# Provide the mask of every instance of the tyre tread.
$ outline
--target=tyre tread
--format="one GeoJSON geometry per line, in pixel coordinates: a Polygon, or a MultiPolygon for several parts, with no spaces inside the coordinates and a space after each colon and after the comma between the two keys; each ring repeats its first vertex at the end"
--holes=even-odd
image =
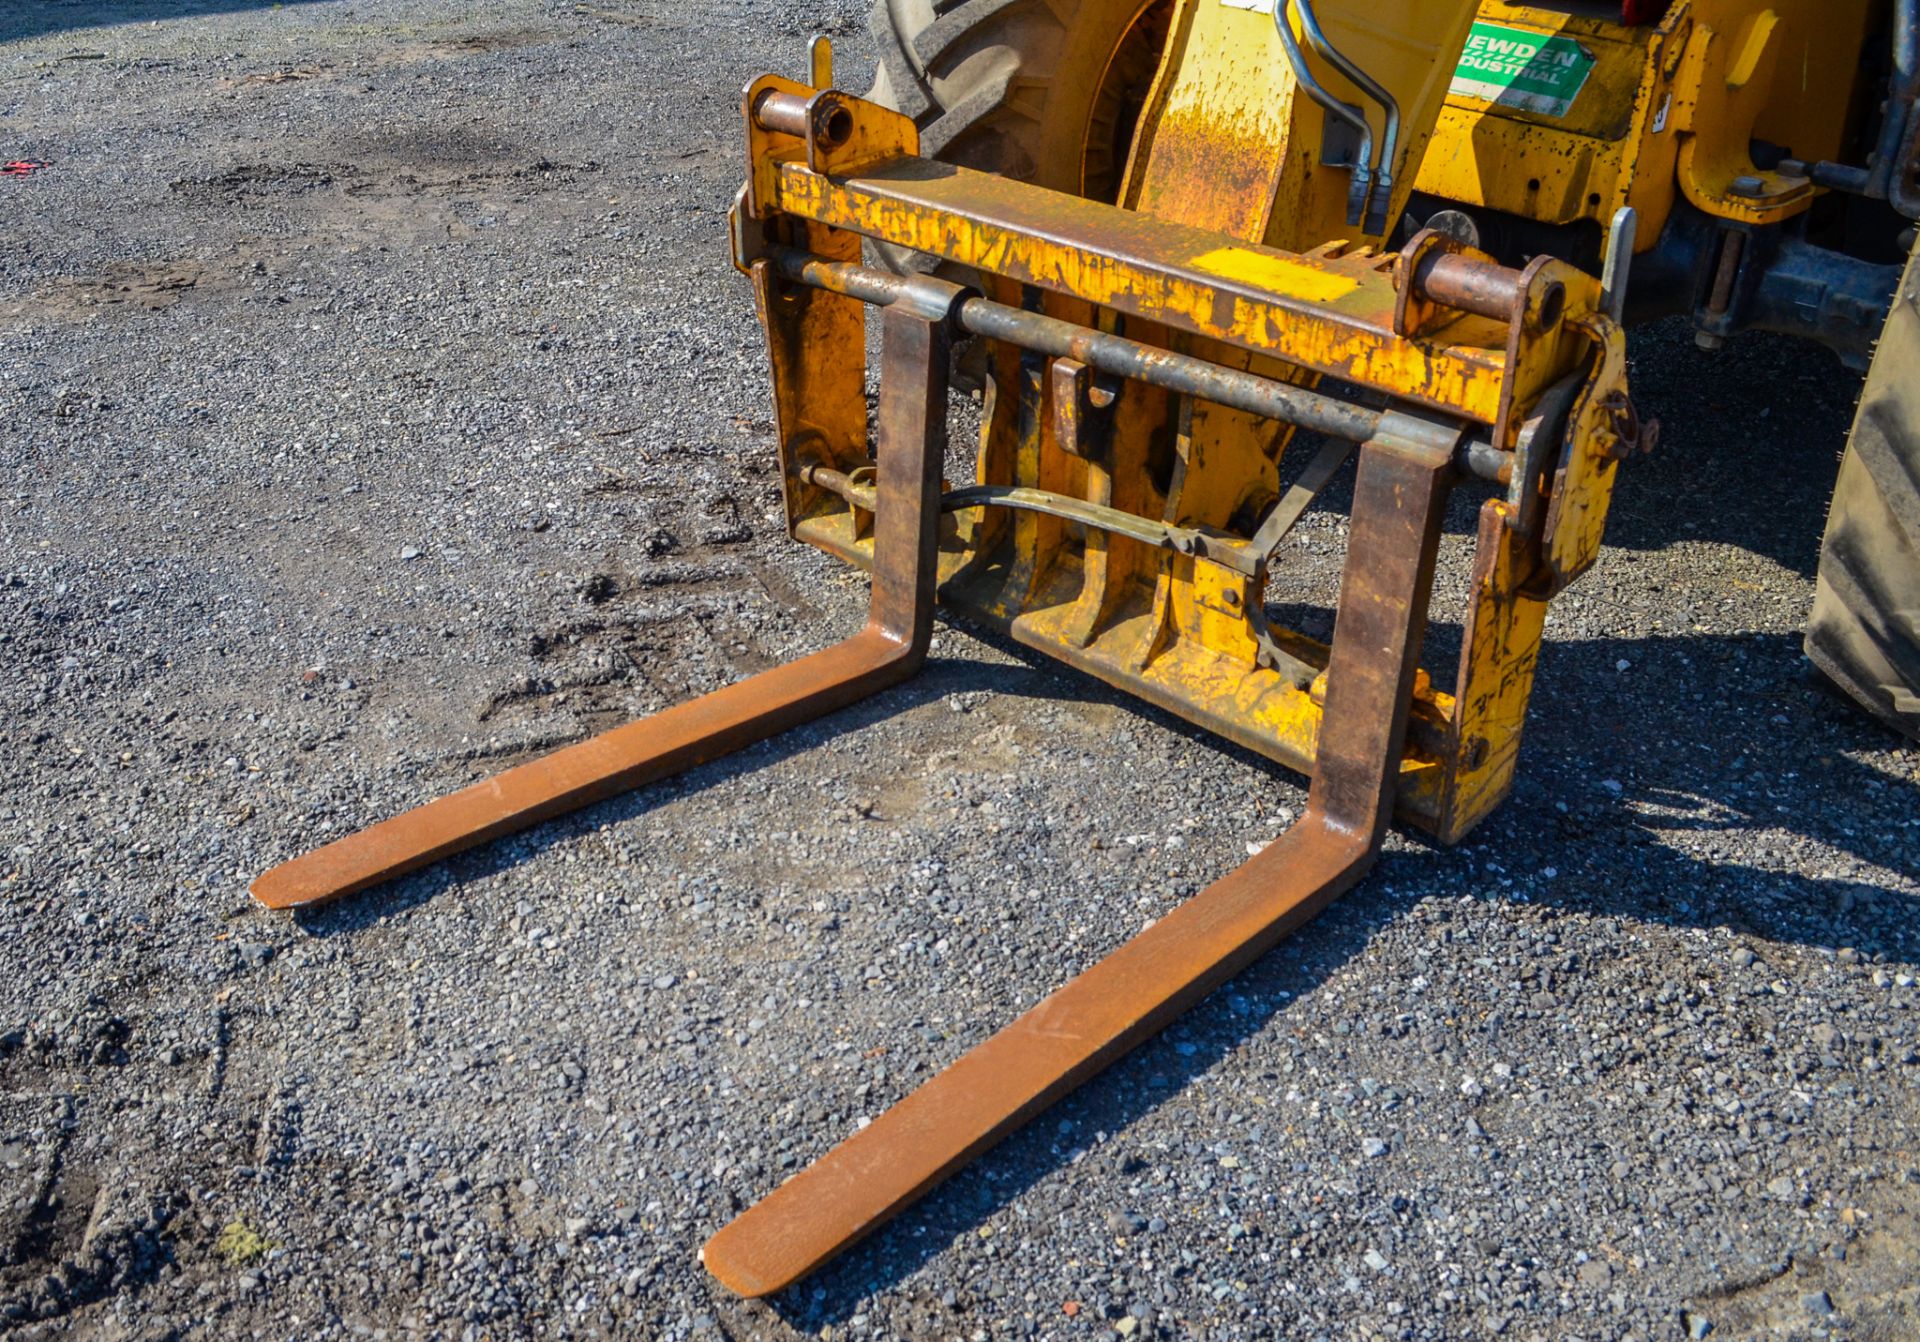
{"type": "Polygon", "coordinates": [[[1805,641],[1807,656],[1824,675],[1871,714],[1910,737],[1920,741],[1920,244],[1916,244],[1868,375],[1835,488],[1819,564],[1816,593],[1805,641]]]}

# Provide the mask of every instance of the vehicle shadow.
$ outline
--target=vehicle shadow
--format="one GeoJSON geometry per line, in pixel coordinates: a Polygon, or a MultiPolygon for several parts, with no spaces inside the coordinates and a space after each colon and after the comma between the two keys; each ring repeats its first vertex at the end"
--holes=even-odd
{"type": "MultiPolygon", "coordinates": [[[[1920,873],[1920,785],[1885,764],[1898,739],[1816,688],[1803,673],[1797,638],[1776,634],[1550,642],[1546,650],[1523,764],[1529,784],[1452,853],[1408,832],[1359,888],[1152,1041],[949,1181],[901,1219],[813,1278],[766,1302],[788,1325],[811,1332],[842,1323],[1048,1177],[1115,1179],[1109,1155],[1081,1158],[1086,1133],[1119,1134],[1261,1032],[1284,1024],[1290,1003],[1363,953],[1379,931],[1429,898],[1516,899],[1640,924],[1727,930],[1759,943],[1852,948],[1867,959],[1920,962],[1920,901],[1859,876],[1818,877],[1716,855],[1715,834],[1774,833],[1786,847],[1812,841],[1879,868],[1920,873]],[[1504,893],[1483,864],[1491,858],[1561,873],[1543,892],[1504,893]],[[1621,660],[1664,692],[1637,697],[1632,715],[1595,713],[1591,706],[1619,693],[1621,660]]],[[[300,913],[299,924],[315,937],[349,934],[467,882],[509,870],[536,853],[603,827],[641,820],[654,808],[818,748],[827,741],[948,696],[972,691],[1108,703],[1262,769],[1274,765],[1019,647],[999,642],[1025,665],[1016,667],[937,658],[914,680],[867,702],[677,778],[458,857],[351,901],[300,913]]],[[[716,1287],[716,1304],[751,1332],[763,1307],[730,1300],[716,1287]]]]}
{"type": "Polygon", "coordinates": [[[1615,550],[1660,551],[1695,541],[1723,542],[1766,557],[1802,577],[1813,577],[1817,564],[1822,528],[1863,375],[1847,370],[1831,352],[1807,342],[1769,333],[1747,333],[1715,353],[1695,349],[1687,320],[1679,317],[1634,330],[1630,377],[1636,406],[1661,420],[1661,447],[1623,467],[1607,522],[1606,545],[1615,550]]]}
{"type": "MultiPolygon", "coordinates": [[[[986,1220],[1048,1178],[1105,1180],[1099,1205],[1112,1205],[1128,1154],[1125,1141],[1095,1142],[1092,1134],[1118,1135],[1253,1038],[1285,1023],[1290,1006],[1363,952],[1380,931],[1426,900],[1466,896],[1488,903],[1525,902],[1638,924],[1729,932],[1753,943],[1852,949],[1868,960],[1920,962],[1920,899],[1863,876],[1814,877],[1780,866],[1717,856],[1719,835],[1773,833],[1781,851],[1811,840],[1908,877],[1920,876],[1920,771],[1906,778],[1855,757],[1898,747],[1898,739],[1813,686],[1800,674],[1797,638],[1761,636],[1594,641],[1553,647],[1537,698],[1527,759],[1529,786],[1451,853],[1421,840],[1388,853],[1356,890],[1196,1007],[1174,1027],[1053,1108],[826,1270],[765,1303],[788,1324],[808,1333],[847,1321],[877,1293],[894,1290],[931,1258],[975,1235],[986,1220]],[[1635,712],[1634,729],[1648,749],[1624,751],[1608,727],[1592,728],[1591,696],[1622,658],[1654,669],[1671,660],[1712,684],[1710,666],[1735,665],[1745,680],[1726,679],[1724,696],[1673,693],[1635,712]],[[1505,865],[1559,873],[1543,890],[1508,891],[1485,865],[1490,857],[1505,865]]],[[[740,1325],[750,1331],[760,1306],[735,1304],[740,1325]]]]}
{"type": "Polygon", "coordinates": [[[289,4],[316,4],[327,0],[0,0],[0,43],[38,38],[62,32],[198,17],[259,9],[279,9],[289,4]]]}

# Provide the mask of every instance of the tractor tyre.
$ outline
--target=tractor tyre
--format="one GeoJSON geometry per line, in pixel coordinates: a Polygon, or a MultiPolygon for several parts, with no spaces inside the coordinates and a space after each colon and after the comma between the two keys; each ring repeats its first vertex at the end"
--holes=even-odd
{"type": "Polygon", "coordinates": [[[875,0],[869,26],[881,58],[869,98],[912,117],[920,130],[921,154],[927,157],[1110,203],[1118,194],[1135,125],[1164,46],[1173,5],[1166,0],[875,0]]]}
{"type": "Polygon", "coordinates": [[[1825,532],[1805,650],[1817,669],[1868,712],[1908,736],[1920,741],[1920,242],[1915,245],[1874,356],[1842,462],[1825,532]]]}

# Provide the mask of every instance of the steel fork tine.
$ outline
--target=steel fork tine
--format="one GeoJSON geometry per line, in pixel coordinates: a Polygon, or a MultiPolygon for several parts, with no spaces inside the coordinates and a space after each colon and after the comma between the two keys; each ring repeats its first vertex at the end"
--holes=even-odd
{"type": "Polygon", "coordinates": [[[945,451],[950,340],[947,315],[960,290],[929,278],[884,311],[883,372],[877,439],[878,473],[873,574],[868,622],[860,632],[835,646],[524,764],[273,867],[255,880],[250,891],[261,904],[275,908],[315,904],[361,891],[483,843],[734,752],[876,693],[913,675],[923,663],[932,636],[940,474],[945,451]]]}
{"type": "Polygon", "coordinates": [[[1328,678],[1326,715],[1306,813],[1281,839],[1083,972],[723,1227],[702,1249],[702,1262],[729,1288],[747,1297],[770,1294],[796,1282],[865,1237],[955,1171],[1161,1029],[1358,881],[1377,855],[1390,815],[1457,432],[1391,412],[1362,451],[1328,678]]]}

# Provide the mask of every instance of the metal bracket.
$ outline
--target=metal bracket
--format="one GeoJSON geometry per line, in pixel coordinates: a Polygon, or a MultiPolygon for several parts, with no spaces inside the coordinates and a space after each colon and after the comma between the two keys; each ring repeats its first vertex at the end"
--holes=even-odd
{"type": "Polygon", "coordinates": [[[1624,323],[1627,291],[1637,230],[1637,212],[1632,206],[1621,206],[1613,215],[1609,226],[1602,272],[1600,310],[1617,322],[1624,323]]]}
{"type": "Polygon", "coordinates": [[[1556,383],[1540,396],[1517,434],[1508,491],[1509,512],[1505,516],[1505,524],[1518,534],[1538,536],[1547,501],[1542,480],[1549,463],[1558,460],[1572,407],[1584,380],[1580,374],[1572,374],[1556,383]]]}

